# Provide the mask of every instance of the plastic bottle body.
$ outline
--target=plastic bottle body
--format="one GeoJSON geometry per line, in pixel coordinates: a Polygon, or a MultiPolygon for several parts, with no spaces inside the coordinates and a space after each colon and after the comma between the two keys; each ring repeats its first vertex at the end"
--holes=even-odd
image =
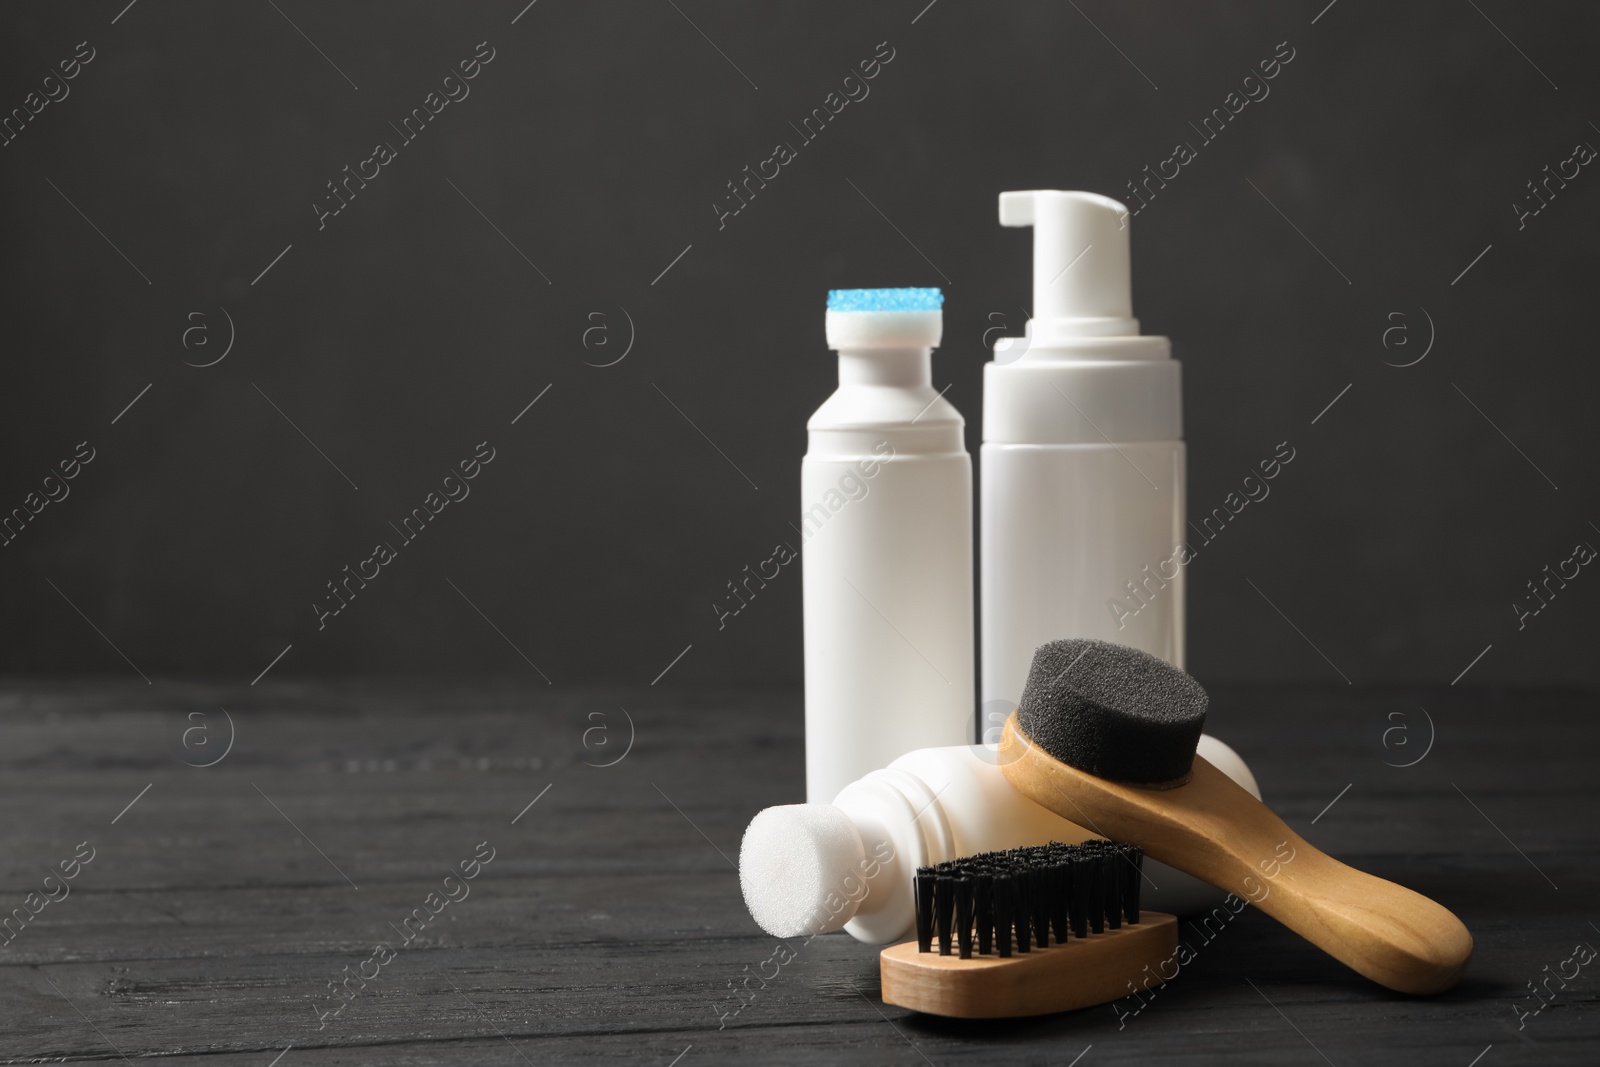
{"type": "Polygon", "coordinates": [[[1184,664],[1185,567],[1173,553],[1185,540],[1185,447],[1183,441],[1141,441],[1120,443],[1027,444],[987,442],[981,447],[981,547],[982,684],[984,701],[1018,701],[1036,647],[1064,636],[1096,638],[1138,648],[1182,668],[1184,664]]]}
{"type": "Polygon", "coordinates": [[[915,748],[971,741],[974,688],[973,646],[971,461],[962,445],[960,416],[931,426],[830,428],[813,420],[808,453],[802,465],[802,549],[805,655],[807,797],[812,802],[828,802],[846,785],[915,748]]]}
{"type": "Polygon", "coordinates": [[[1021,338],[1001,338],[985,371],[981,471],[982,691],[987,712],[1019,699],[1036,647],[1061,638],[1088,637],[1134,647],[1184,667],[1185,563],[1175,555],[1186,541],[1185,478],[1180,366],[1166,337],[1144,335],[1132,313],[1129,214],[1121,203],[1092,193],[1030,189],[1000,194],[1001,225],[1034,227],[1034,311],[1021,338]]]}
{"type": "MultiPolygon", "coordinates": [[[[874,874],[848,920],[828,929],[843,928],[861,942],[880,944],[905,937],[914,927],[913,876],[917,867],[984,852],[1056,841],[1075,843],[1097,835],[1033,802],[1012,786],[999,765],[996,746],[965,745],[915,750],[844,788],[832,803],[852,821],[861,839],[862,853],[875,859],[874,874]]],[[[1220,902],[1221,891],[1171,867],[1146,859],[1143,907],[1183,915],[1205,910],[1220,902]]],[[[1204,734],[1197,751],[1259,799],[1259,788],[1244,761],[1225,743],[1204,734]]]]}

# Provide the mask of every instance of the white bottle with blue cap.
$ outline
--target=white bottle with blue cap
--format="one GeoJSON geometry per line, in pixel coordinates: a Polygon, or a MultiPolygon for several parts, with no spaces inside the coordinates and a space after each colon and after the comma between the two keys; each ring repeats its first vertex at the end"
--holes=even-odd
{"type": "Polygon", "coordinates": [[[1182,438],[1180,366],[1166,337],[1142,335],[1131,308],[1128,212],[1120,202],[1092,193],[1039,190],[1001,193],[998,206],[1002,226],[1033,226],[1033,310],[1024,337],[1000,339],[985,370],[980,490],[982,677],[986,730],[1016,704],[1037,646],[1064,637],[1098,638],[1141,649],[1181,668],[1184,664],[1185,448],[1182,438]]]}
{"type": "Polygon", "coordinates": [[[803,462],[800,530],[803,546],[807,798],[812,803],[828,803],[847,785],[916,748],[970,743],[974,718],[974,668],[971,461],[964,444],[964,418],[931,384],[931,350],[942,338],[942,296],[938,288],[830,291],[826,316],[827,344],[838,353],[839,387],[808,421],[809,448],[803,462]]]}

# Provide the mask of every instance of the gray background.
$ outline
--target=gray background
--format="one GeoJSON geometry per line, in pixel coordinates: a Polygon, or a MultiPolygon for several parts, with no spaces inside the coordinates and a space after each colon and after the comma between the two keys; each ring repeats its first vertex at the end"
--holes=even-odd
{"type": "Polygon", "coordinates": [[[663,683],[796,683],[801,671],[799,572],[789,569],[719,633],[712,606],[726,582],[790,535],[806,417],[832,389],[821,307],[828,287],[939,284],[946,289],[946,341],[934,365],[977,445],[985,330],[1019,326],[1029,295],[1029,234],[996,225],[1001,189],[1084,188],[1120,197],[1263,59],[1287,39],[1296,58],[1133,222],[1136,312],[1149,332],[1170,334],[1185,368],[1191,515],[1213,507],[1285,439],[1298,457],[1190,568],[1190,668],[1204,678],[1448,682],[1487,648],[1462,683],[1596,683],[1594,585],[1587,569],[1519,633],[1512,600],[1596,530],[1592,232],[1600,197],[1588,168],[1520,232],[1512,203],[1581,139],[1595,145],[1595,10],[1577,5],[1310,3],[1282,4],[864,4],[560,3],[471,5],[143,2],[12,7],[0,37],[0,109],[9,111],[85,38],[98,55],[0,156],[6,339],[0,511],[14,507],[85,438],[98,458],[1,553],[0,669],[13,673],[202,674],[245,683],[291,644],[275,673],[541,671],[553,684],[646,684],[691,645],[663,683]],[[498,458],[351,606],[319,632],[311,603],[485,438],[498,458]],[[712,202],[885,39],[896,58],[750,206],[719,231],[712,202]],[[321,232],[311,205],[484,39],[496,59],[321,232]],[[225,307],[238,333],[227,359],[201,370],[226,341],[225,307]],[[1407,322],[1411,346],[1384,348],[1385,328],[1407,322]]]}

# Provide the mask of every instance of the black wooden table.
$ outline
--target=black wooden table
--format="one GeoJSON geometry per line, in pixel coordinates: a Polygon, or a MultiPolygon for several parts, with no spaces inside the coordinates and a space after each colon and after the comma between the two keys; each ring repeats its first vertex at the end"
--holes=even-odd
{"type": "Polygon", "coordinates": [[[815,939],[781,970],[770,963],[776,945],[745,914],[734,864],[743,827],[760,807],[801,799],[801,706],[797,694],[696,692],[564,693],[506,685],[390,681],[218,687],[204,685],[8,684],[0,693],[4,946],[0,948],[0,1059],[8,1063],[152,1057],[215,1065],[611,1062],[686,1067],[712,1063],[1073,1064],[1190,1063],[1474,1065],[1600,1063],[1600,963],[1572,963],[1577,944],[1600,946],[1595,840],[1600,700],[1591,694],[1551,691],[1213,687],[1212,730],[1247,756],[1268,799],[1300,833],[1339,857],[1434,897],[1460,914],[1477,939],[1469,976],[1455,992],[1428,1000],[1389,995],[1249,909],[1218,933],[1184,930],[1195,959],[1149,998],[1038,1020],[976,1025],[913,1015],[880,1002],[875,951],[841,934],[815,939]]]}

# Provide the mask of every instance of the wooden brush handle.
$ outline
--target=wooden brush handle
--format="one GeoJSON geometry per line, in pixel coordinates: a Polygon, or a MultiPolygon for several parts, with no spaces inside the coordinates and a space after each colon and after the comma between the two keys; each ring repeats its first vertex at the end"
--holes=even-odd
{"type": "Polygon", "coordinates": [[[920,952],[916,940],[885,948],[880,955],[881,994],[884,1002],[927,1013],[958,1018],[1003,1018],[1049,1014],[1117,1001],[1173,964],[1177,954],[1177,920],[1171,915],[1145,911],[1138,924],[1124,924],[1120,928],[1002,958],[995,956],[960,957],[920,952]]]}
{"type": "Polygon", "coordinates": [[[1452,912],[1418,893],[1344,865],[1311,846],[1262,803],[1203,758],[1195,756],[1192,780],[1174,789],[1154,790],[1108,782],[1066,765],[1037,747],[1021,732],[1014,714],[1006,724],[998,759],[1007,778],[1021,792],[1058,815],[1109,839],[1140,845],[1147,855],[1245,899],[1356,971],[1390,989],[1427,995],[1452,988],[1462,976],[1473,947],[1470,934],[1452,912]]]}

